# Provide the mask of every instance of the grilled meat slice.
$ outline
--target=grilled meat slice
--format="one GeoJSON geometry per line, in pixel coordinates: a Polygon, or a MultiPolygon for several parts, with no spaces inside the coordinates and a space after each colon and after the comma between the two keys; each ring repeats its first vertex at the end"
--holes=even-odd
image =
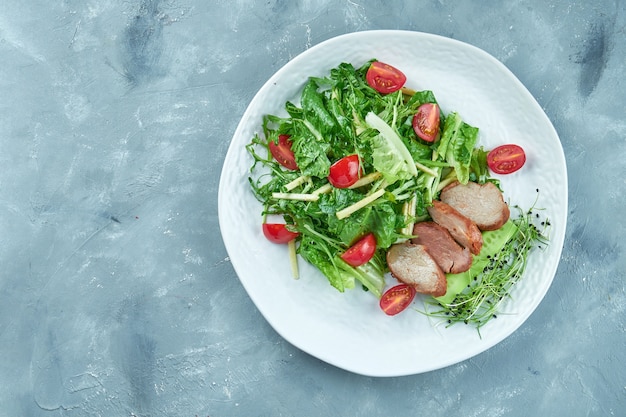
{"type": "Polygon", "coordinates": [[[465,216],[460,213],[450,205],[437,200],[433,200],[433,205],[427,209],[432,219],[441,226],[447,229],[453,238],[462,246],[468,249],[473,254],[479,254],[482,247],[482,235],[475,223],[465,216]]]}
{"type": "Polygon", "coordinates": [[[447,281],[444,273],[432,257],[428,253],[423,245],[414,244],[406,242],[399,244],[395,244],[390,247],[386,255],[389,269],[393,277],[402,282],[413,286],[418,293],[428,294],[436,297],[445,295],[447,288],[447,281]]]}
{"type": "Polygon", "coordinates": [[[416,223],[413,229],[413,234],[417,236],[411,240],[412,243],[422,245],[443,271],[445,273],[451,273],[455,274],[467,271],[470,267],[472,263],[472,257],[469,250],[461,246],[453,239],[448,230],[434,222],[430,221],[416,223]]]}
{"type": "Polygon", "coordinates": [[[504,201],[502,193],[493,183],[488,182],[482,185],[474,182],[469,182],[464,185],[456,182],[449,185],[442,190],[440,194],[440,200],[445,203],[450,205],[460,213],[474,222],[480,230],[486,231],[499,229],[509,218],[510,212],[508,205],[504,201]]]}

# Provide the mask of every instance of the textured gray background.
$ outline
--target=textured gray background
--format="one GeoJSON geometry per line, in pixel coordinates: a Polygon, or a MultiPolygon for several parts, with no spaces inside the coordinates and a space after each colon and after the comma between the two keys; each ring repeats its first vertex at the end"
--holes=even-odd
{"type": "Polygon", "coordinates": [[[2,0],[0,14],[0,416],[294,416],[333,415],[524,416],[626,416],[626,354],[624,222],[626,175],[625,1],[388,1],[98,0],[2,0]],[[259,314],[236,277],[221,240],[217,215],[217,190],[222,161],[239,119],[258,88],[280,67],[307,48],[336,35],[368,29],[407,29],[440,34],[476,45],[498,58],[520,78],[545,110],[560,134],[568,164],[570,210],[567,236],[558,273],[544,301],[526,323],[505,341],[475,358],[441,370],[409,377],[378,379],[355,375],[328,365],[296,349],[279,337],[259,314]]]}

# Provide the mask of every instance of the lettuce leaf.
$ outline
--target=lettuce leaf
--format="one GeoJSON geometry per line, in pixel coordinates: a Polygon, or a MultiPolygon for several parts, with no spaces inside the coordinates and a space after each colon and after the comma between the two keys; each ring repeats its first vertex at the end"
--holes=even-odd
{"type": "Polygon", "coordinates": [[[388,183],[393,183],[400,179],[409,179],[417,175],[417,169],[411,154],[396,132],[387,123],[371,111],[366,116],[365,120],[369,127],[378,131],[380,133],[371,139],[373,165],[376,170],[381,173],[388,183]]]}
{"type": "Polygon", "coordinates": [[[462,120],[458,113],[454,112],[446,117],[442,136],[437,150],[437,154],[445,159],[454,169],[456,173],[458,181],[465,185],[469,181],[473,151],[478,139],[478,128],[469,125],[462,120]]]}

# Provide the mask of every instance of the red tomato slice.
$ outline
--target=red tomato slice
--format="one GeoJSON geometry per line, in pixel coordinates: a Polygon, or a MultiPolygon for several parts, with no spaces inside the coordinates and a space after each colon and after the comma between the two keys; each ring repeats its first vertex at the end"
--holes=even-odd
{"type": "Polygon", "coordinates": [[[382,296],[379,303],[382,310],[388,315],[393,316],[403,311],[408,307],[415,297],[416,291],[414,287],[407,284],[399,284],[387,290],[382,296]]]}
{"type": "Polygon", "coordinates": [[[366,80],[369,86],[382,94],[386,94],[394,92],[402,88],[406,81],[406,76],[399,70],[390,65],[375,60],[370,66],[366,74],[366,80]]]}
{"type": "Polygon", "coordinates": [[[263,223],[263,233],[267,239],[274,243],[282,244],[287,243],[297,237],[299,233],[288,230],[285,224],[277,223],[263,223]]]}
{"type": "Polygon", "coordinates": [[[295,158],[294,154],[291,148],[292,143],[289,135],[279,135],[279,139],[277,145],[272,139],[269,143],[269,148],[272,155],[276,160],[280,164],[286,168],[290,170],[297,170],[298,168],[295,158]]]}
{"type": "Polygon", "coordinates": [[[508,144],[499,146],[490,151],[487,157],[487,162],[490,169],[497,174],[510,174],[520,169],[525,164],[526,158],[524,150],[520,146],[513,144],[508,144]]]}
{"type": "Polygon", "coordinates": [[[360,164],[358,155],[354,154],[342,158],[331,165],[328,179],[332,185],[338,188],[346,188],[354,184],[360,177],[360,164]]]}
{"type": "Polygon", "coordinates": [[[376,240],[373,233],[369,233],[360,239],[343,253],[340,257],[347,263],[352,266],[355,267],[365,264],[372,258],[376,250],[376,240]]]}
{"type": "Polygon", "coordinates": [[[428,142],[434,142],[438,136],[440,124],[440,110],[438,105],[434,103],[425,103],[418,107],[417,111],[412,120],[412,125],[415,132],[420,138],[428,142]]]}

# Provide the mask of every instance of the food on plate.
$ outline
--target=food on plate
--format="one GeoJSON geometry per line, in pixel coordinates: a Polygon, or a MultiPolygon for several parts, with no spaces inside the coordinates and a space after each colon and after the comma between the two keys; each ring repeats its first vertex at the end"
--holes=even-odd
{"type": "Polygon", "coordinates": [[[429,214],[434,221],[449,231],[452,237],[461,245],[466,248],[474,255],[479,254],[481,250],[483,242],[482,235],[476,224],[468,218],[460,213],[450,205],[437,200],[433,200],[432,204],[428,209],[429,214]]]}
{"type": "MultiPolygon", "coordinates": [[[[261,217],[278,216],[283,220],[264,224],[264,233],[271,242],[286,243],[294,277],[298,277],[296,255],[317,268],[332,287],[341,292],[361,287],[377,298],[385,314],[395,315],[412,303],[419,292],[425,306],[434,303],[443,311],[453,311],[456,297],[466,297],[469,290],[466,281],[471,279],[473,292],[493,286],[484,270],[485,252],[495,254],[508,253],[521,268],[514,273],[521,276],[529,251],[512,252],[518,235],[531,236],[523,219],[509,219],[500,188],[500,181],[489,174],[512,160],[519,166],[519,153],[494,153],[478,145],[479,129],[466,122],[458,112],[443,112],[433,91],[408,89],[406,74],[391,65],[373,59],[357,67],[350,63],[341,63],[325,76],[311,76],[305,83],[299,97],[287,102],[281,114],[265,114],[259,131],[246,147],[253,160],[248,181],[252,191],[262,205],[261,217]],[[384,291],[388,284],[400,281],[400,288],[384,291]]],[[[488,320],[472,321],[484,307],[485,300],[471,308],[454,310],[455,319],[482,326],[488,320]]],[[[535,234],[532,243],[539,242],[541,234],[535,234]]],[[[496,279],[508,282],[504,273],[496,279]]],[[[497,295],[485,295],[490,302],[497,295]]]]}
{"type": "Polygon", "coordinates": [[[418,107],[417,111],[413,117],[412,124],[414,130],[418,137],[419,137],[427,142],[434,142],[439,138],[440,120],[440,113],[439,106],[435,103],[426,103],[418,107]]]}
{"type": "Polygon", "coordinates": [[[401,282],[414,287],[416,292],[437,297],[445,295],[447,286],[445,274],[423,245],[406,242],[392,245],[387,252],[387,262],[392,276],[401,282]]]}
{"type": "Polygon", "coordinates": [[[432,221],[417,222],[412,230],[414,236],[411,240],[412,243],[422,245],[439,266],[445,273],[451,273],[455,274],[467,271],[470,267],[472,263],[472,256],[469,250],[458,244],[452,237],[447,229],[432,221]]]}
{"type": "Polygon", "coordinates": [[[278,142],[270,141],[268,144],[270,152],[275,159],[279,163],[286,168],[290,170],[297,170],[298,167],[295,161],[295,157],[293,152],[291,148],[292,143],[288,135],[278,135],[278,142]]]}
{"type": "Polygon", "coordinates": [[[345,262],[354,267],[360,266],[369,262],[376,252],[376,239],[373,233],[369,233],[361,238],[340,256],[345,262]]]}
{"type": "Polygon", "coordinates": [[[404,284],[398,284],[384,292],[379,301],[379,305],[385,314],[392,316],[404,311],[412,302],[416,295],[416,290],[412,285],[404,284]]]}
{"type": "Polygon", "coordinates": [[[457,181],[443,188],[440,194],[440,200],[449,205],[475,223],[481,231],[495,230],[500,228],[510,218],[510,211],[508,206],[504,201],[502,193],[497,186],[490,182],[479,184],[471,181],[466,184],[462,184],[457,181]]]}
{"type": "Polygon", "coordinates": [[[274,243],[282,244],[287,243],[298,237],[299,233],[292,231],[288,229],[287,225],[280,223],[263,223],[262,228],[264,236],[269,240],[274,243]]]}
{"type": "Polygon", "coordinates": [[[526,161],[526,156],[524,150],[519,145],[513,144],[507,144],[496,147],[487,154],[487,162],[490,169],[497,174],[509,174],[517,171],[522,168],[526,161]]]}
{"type": "Polygon", "coordinates": [[[336,188],[346,188],[355,184],[360,177],[360,167],[359,156],[356,154],[343,157],[330,166],[328,178],[329,182],[336,188]]]}
{"type": "Polygon", "coordinates": [[[406,76],[396,68],[388,64],[377,61],[372,61],[366,74],[366,80],[370,87],[382,94],[387,94],[392,93],[402,88],[406,81],[406,76]]]}

